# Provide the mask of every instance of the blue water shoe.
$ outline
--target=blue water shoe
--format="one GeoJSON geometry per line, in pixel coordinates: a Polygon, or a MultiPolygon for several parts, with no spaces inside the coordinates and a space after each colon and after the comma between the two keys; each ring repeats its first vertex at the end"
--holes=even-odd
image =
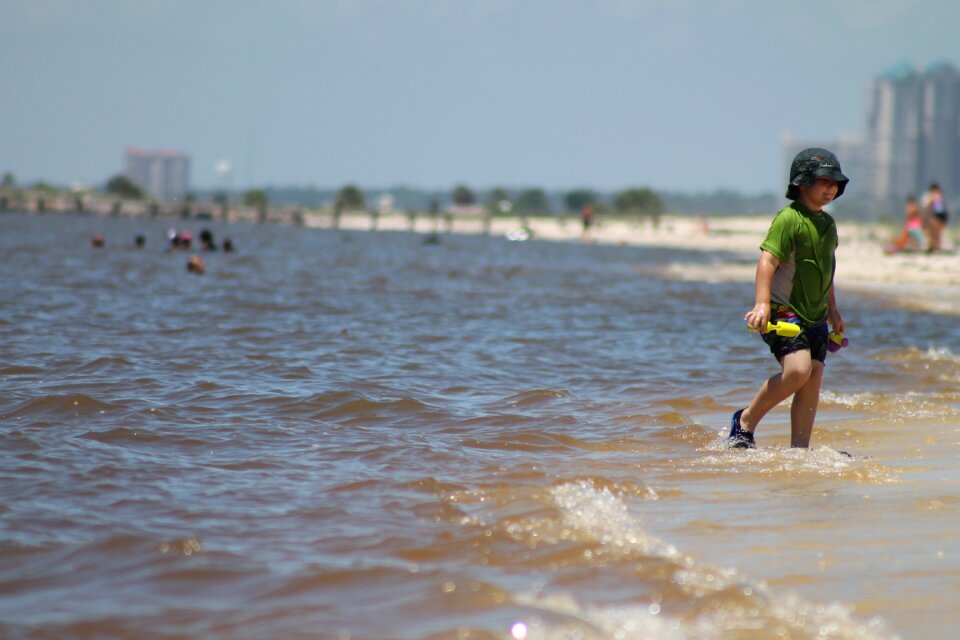
{"type": "Polygon", "coordinates": [[[755,448],[754,434],[743,429],[740,423],[740,417],[745,409],[740,409],[733,414],[731,418],[731,425],[730,434],[727,440],[727,448],[734,448],[750,449],[755,448]]]}

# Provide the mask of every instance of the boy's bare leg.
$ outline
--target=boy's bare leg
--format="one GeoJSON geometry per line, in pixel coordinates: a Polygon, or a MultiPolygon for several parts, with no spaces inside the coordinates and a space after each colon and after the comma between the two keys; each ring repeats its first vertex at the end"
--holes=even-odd
{"type": "MultiPolygon", "coordinates": [[[[782,360],[782,372],[773,376],[762,384],[752,401],[740,416],[740,424],[746,431],[753,432],[756,426],[769,411],[803,387],[811,376],[811,355],[809,350],[800,350],[786,355],[782,360]]],[[[816,388],[819,394],[819,381],[816,388]]]]}
{"type": "Polygon", "coordinates": [[[812,432],[817,410],[824,370],[824,364],[818,361],[813,361],[810,375],[806,383],[795,392],[791,407],[791,447],[809,448],[812,432]]]}

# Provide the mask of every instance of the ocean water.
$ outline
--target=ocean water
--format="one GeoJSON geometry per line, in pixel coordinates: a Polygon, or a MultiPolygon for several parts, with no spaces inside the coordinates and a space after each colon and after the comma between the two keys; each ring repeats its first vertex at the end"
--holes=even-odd
{"type": "Polygon", "coordinates": [[[726,451],[722,442],[731,411],[745,405],[777,364],[741,320],[753,298],[751,283],[708,284],[660,277],[663,265],[711,265],[742,257],[672,250],[445,235],[432,245],[416,234],[61,215],[2,214],[0,232],[0,636],[7,638],[667,639],[952,638],[960,621],[960,326],[955,317],[904,311],[877,295],[837,289],[852,344],[829,359],[811,450],[790,450],[788,407],[780,406],[760,425],[756,451],[726,451]],[[238,251],[206,253],[203,276],[186,271],[188,253],[164,250],[168,226],[231,236],[238,251]],[[107,239],[101,250],[89,245],[94,232],[107,239]]]}

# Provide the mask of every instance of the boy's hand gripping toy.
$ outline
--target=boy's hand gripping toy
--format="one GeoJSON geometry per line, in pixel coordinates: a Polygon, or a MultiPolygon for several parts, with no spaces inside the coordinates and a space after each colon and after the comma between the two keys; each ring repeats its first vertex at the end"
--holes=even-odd
{"type": "MultiPolygon", "coordinates": [[[[761,331],[764,333],[774,332],[778,335],[784,337],[795,337],[799,335],[801,331],[801,327],[797,324],[784,321],[779,321],[775,323],[769,322],[767,324],[766,331],[761,331]]],[[[752,331],[757,331],[753,327],[748,325],[748,329],[752,331]]]]}
{"type": "Polygon", "coordinates": [[[827,347],[829,352],[834,353],[838,352],[841,349],[848,346],[849,340],[845,338],[843,333],[829,332],[827,347]]]}
{"type": "MultiPolygon", "coordinates": [[[[774,332],[783,337],[796,337],[801,331],[801,326],[784,321],[779,321],[775,323],[768,322],[766,330],[761,333],[774,332]]],[[[846,338],[843,333],[835,332],[830,332],[828,336],[827,348],[830,353],[836,353],[849,345],[849,339],[846,338]]],[[[749,330],[756,331],[753,327],[748,325],[749,330]]]]}

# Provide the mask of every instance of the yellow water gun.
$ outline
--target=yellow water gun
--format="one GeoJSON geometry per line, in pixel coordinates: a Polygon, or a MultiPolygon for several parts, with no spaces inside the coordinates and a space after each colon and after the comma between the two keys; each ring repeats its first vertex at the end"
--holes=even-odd
{"type": "MultiPolygon", "coordinates": [[[[799,335],[801,331],[800,325],[781,320],[775,323],[769,322],[768,321],[766,331],[761,331],[764,333],[774,332],[778,335],[784,337],[795,337],[799,335]]],[[[748,325],[748,329],[752,331],[757,331],[753,327],[748,325]]]]}

